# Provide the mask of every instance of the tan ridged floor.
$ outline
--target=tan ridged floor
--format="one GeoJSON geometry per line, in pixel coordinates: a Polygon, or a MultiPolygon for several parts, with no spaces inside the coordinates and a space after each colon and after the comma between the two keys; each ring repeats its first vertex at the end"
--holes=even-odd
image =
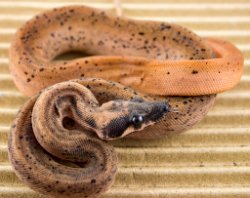
{"type": "MultiPolygon", "coordinates": [[[[122,0],[123,11],[126,16],[142,19],[172,21],[185,26],[203,36],[214,36],[224,38],[236,44],[242,51],[245,57],[245,70],[240,84],[234,89],[223,94],[219,94],[215,105],[206,118],[194,128],[184,133],[176,135],[170,135],[161,140],[145,141],[120,140],[113,143],[119,156],[119,170],[115,184],[111,190],[103,198],[167,198],[210,198],[214,197],[229,198],[250,197],[250,0],[206,0],[202,1],[198,0],[122,0]]],[[[113,0],[70,0],[7,0],[0,0],[0,198],[36,198],[40,196],[23,185],[15,175],[8,161],[7,148],[7,141],[10,125],[18,109],[27,99],[15,88],[8,70],[8,50],[12,36],[19,26],[38,12],[57,6],[67,5],[71,3],[78,4],[84,4],[100,8],[108,9],[115,14],[113,0]]]]}

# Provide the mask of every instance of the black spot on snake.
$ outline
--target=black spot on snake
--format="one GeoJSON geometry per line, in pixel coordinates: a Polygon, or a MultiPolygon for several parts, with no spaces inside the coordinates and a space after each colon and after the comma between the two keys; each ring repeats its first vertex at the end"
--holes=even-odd
{"type": "Polygon", "coordinates": [[[192,73],[193,74],[198,74],[198,71],[197,70],[193,70],[192,73]]]}
{"type": "Polygon", "coordinates": [[[76,124],[74,120],[72,118],[68,117],[64,117],[62,121],[63,127],[69,130],[74,129],[76,124]]]}

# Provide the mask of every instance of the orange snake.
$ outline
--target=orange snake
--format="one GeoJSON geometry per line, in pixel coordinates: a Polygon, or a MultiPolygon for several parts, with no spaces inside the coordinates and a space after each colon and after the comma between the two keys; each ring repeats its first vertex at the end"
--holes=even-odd
{"type": "Polygon", "coordinates": [[[16,86],[25,94],[33,97],[22,107],[15,120],[9,138],[9,152],[10,160],[19,178],[32,188],[42,193],[54,196],[74,196],[97,197],[111,186],[115,178],[117,159],[112,147],[97,138],[109,140],[127,136],[140,139],[161,137],[171,131],[181,131],[189,128],[202,119],[213,104],[215,98],[215,94],[229,89],[236,85],[239,81],[243,71],[243,57],[239,50],[228,42],[212,38],[203,39],[183,27],[174,24],[131,20],[112,16],[103,11],[82,6],[70,6],[49,11],[35,17],[22,26],[17,32],[13,40],[10,51],[10,69],[16,86]],[[83,51],[92,56],[66,61],[52,61],[59,55],[69,51],[83,51]],[[42,93],[37,92],[53,84],[42,93]],[[77,78],[82,79],[65,82],[64,81],[77,78]],[[174,111],[176,107],[178,112],[174,111]]]}

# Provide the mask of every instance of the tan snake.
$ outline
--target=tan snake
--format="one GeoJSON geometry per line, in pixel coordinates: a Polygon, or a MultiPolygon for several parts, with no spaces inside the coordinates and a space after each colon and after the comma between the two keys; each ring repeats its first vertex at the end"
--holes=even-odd
{"type": "Polygon", "coordinates": [[[9,154],[11,162],[19,178],[32,188],[44,194],[55,196],[71,196],[96,197],[108,189],[114,181],[116,170],[117,158],[111,146],[99,139],[109,140],[127,136],[140,139],[161,137],[171,131],[181,131],[189,128],[202,119],[214,102],[216,93],[230,89],[238,83],[243,70],[243,58],[240,52],[230,43],[216,39],[202,39],[188,30],[175,24],[137,21],[113,17],[103,11],[82,6],[70,6],[49,11],[35,17],[19,29],[15,36],[10,51],[11,71],[14,81],[19,89],[27,95],[31,96],[37,93],[42,89],[59,82],[82,77],[82,79],[57,84],[44,90],[41,94],[32,97],[22,108],[15,119],[9,138],[9,154]],[[91,55],[95,55],[68,61],[52,61],[56,56],[68,51],[83,51],[91,55]],[[131,86],[135,91],[125,86],[131,86]],[[172,111],[176,107],[178,112],[172,111]]]}

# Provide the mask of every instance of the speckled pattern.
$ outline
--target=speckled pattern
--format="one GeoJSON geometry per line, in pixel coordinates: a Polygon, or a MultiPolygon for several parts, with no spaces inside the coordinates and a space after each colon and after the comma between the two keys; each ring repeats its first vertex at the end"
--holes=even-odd
{"type": "Polygon", "coordinates": [[[10,160],[17,174],[21,180],[33,189],[43,194],[47,195],[65,197],[69,196],[74,197],[97,197],[108,189],[113,184],[117,167],[117,157],[112,147],[96,137],[107,140],[122,137],[130,134],[130,137],[143,139],[148,138],[156,138],[162,136],[170,131],[179,131],[191,126],[203,117],[213,103],[215,96],[191,97],[182,98],[180,97],[151,97],[139,93],[129,88],[114,82],[101,79],[91,78],[93,79],[85,78],[81,80],[75,80],[56,84],[42,91],[42,93],[32,98],[22,107],[17,116],[12,127],[9,139],[9,154],[10,160]],[[131,118],[142,115],[144,120],[141,123],[135,122],[131,118]],[[178,112],[171,112],[172,106],[178,109],[178,112]]]}
{"type": "MultiPolygon", "coordinates": [[[[146,95],[140,98],[148,100],[165,100],[170,109],[176,108],[175,116],[167,113],[167,106],[164,114],[162,109],[153,112],[143,102],[138,106],[146,113],[144,117],[150,116],[147,121],[145,119],[140,126],[130,125],[131,107],[135,102],[130,101],[117,112],[104,109],[114,107],[114,102],[103,103],[104,110],[94,111],[98,103],[90,91],[92,87],[89,82],[83,90],[84,95],[80,97],[87,105],[82,105],[79,98],[80,88],[76,89],[79,84],[70,83],[66,84],[58,84],[44,91],[38,98],[33,108],[34,98],[31,99],[18,115],[14,123],[14,129],[10,131],[9,148],[10,159],[20,179],[39,192],[45,194],[56,196],[74,196],[97,197],[112,185],[116,170],[116,156],[112,149],[97,139],[81,133],[81,131],[92,130],[102,139],[110,139],[127,135],[131,133],[130,137],[143,139],[159,137],[171,131],[181,131],[190,127],[202,119],[214,102],[215,95],[184,97],[165,97],[146,95]],[[76,169],[59,164],[43,151],[34,141],[34,135],[25,133],[33,131],[39,144],[48,152],[60,159],[67,160],[71,163],[78,162],[86,164],[82,168],[76,169]],[[32,173],[31,169],[35,169],[42,173],[41,177],[36,173],[32,173]],[[44,157],[48,164],[40,163],[44,157]],[[79,176],[78,170],[88,179],[79,176]],[[75,184],[80,185],[73,188],[67,188],[75,184]],[[35,167],[38,163],[42,168],[35,167]],[[33,136],[33,142],[28,142],[33,136]],[[28,145],[22,145],[24,140],[28,145]],[[70,179],[63,179],[69,175],[70,179]],[[18,161],[25,162],[20,165],[18,161]],[[22,139],[25,134],[26,140],[22,139]],[[26,148],[31,148],[27,152],[26,148]],[[24,135],[22,133],[24,127],[24,135]]],[[[154,60],[175,60],[182,59],[191,61],[195,59],[208,59],[218,56],[218,51],[214,51],[199,37],[178,25],[148,22],[144,23],[117,18],[112,20],[105,12],[86,7],[80,6],[55,9],[35,17],[32,21],[28,21],[17,33],[11,48],[10,53],[12,74],[18,87],[23,91],[22,75],[26,78],[25,92],[29,95],[33,95],[42,88],[54,83],[66,80],[70,77],[84,77],[85,73],[78,75],[82,73],[81,68],[86,65],[96,73],[103,73],[100,68],[103,63],[97,58],[97,62],[93,62],[91,58],[57,63],[50,62],[57,56],[68,51],[84,51],[90,54],[99,55],[109,54],[126,56],[127,61],[132,61],[131,66],[126,66],[127,70],[136,70],[137,65],[133,65],[134,60],[146,70],[149,64],[141,61],[138,57],[146,57],[146,62],[154,60]],[[124,36],[115,30],[128,27],[124,36]],[[85,28],[90,31],[86,33],[83,28],[85,24],[93,28],[85,28]],[[103,34],[95,35],[99,27],[103,34]],[[68,72],[70,71],[66,79],[62,71],[68,72]],[[128,38],[127,34],[131,34],[128,41],[121,40],[128,38]],[[142,41],[144,47],[138,47],[142,41]],[[109,30],[113,26],[114,32],[109,30]],[[48,74],[47,78],[41,74],[48,74]]],[[[112,82],[107,82],[94,78],[91,82],[102,89],[102,99],[109,98],[113,100],[114,93],[126,92],[128,88],[112,82]]],[[[113,72],[118,80],[122,76],[120,71],[116,69],[112,58],[104,56],[100,59],[105,61],[108,66],[113,66],[113,72]]],[[[129,72],[123,81],[117,81],[135,88],[136,81],[129,79],[133,76],[129,72]]],[[[241,74],[242,57],[235,48],[238,75],[241,74]]],[[[134,95],[123,93],[127,100],[136,98],[139,94],[135,91],[130,91],[134,95]]],[[[197,76],[199,72],[190,65],[189,69],[193,70],[188,74],[197,76]]],[[[140,89],[145,93],[153,94],[146,90],[140,89]]],[[[145,76],[140,78],[143,85],[145,76]]],[[[154,102],[153,107],[162,103],[154,102]]],[[[134,105],[132,110],[136,112],[137,107],[134,105]]],[[[110,77],[106,79],[116,80],[110,77]]],[[[168,71],[167,75],[173,74],[168,71]]],[[[157,93],[163,92],[159,89],[157,93]]],[[[203,93],[195,92],[202,95],[203,93]]]]}
{"type": "MultiPolygon", "coordinates": [[[[217,95],[214,106],[202,121],[184,133],[172,133],[157,140],[144,140],[122,139],[110,142],[114,147],[119,158],[118,169],[114,186],[101,198],[240,198],[250,198],[250,192],[250,122],[250,91],[249,87],[250,79],[250,19],[250,6],[248,0],[206,0],[202,1],[196,0],[121,0],[124,15],[133,19],[152,20],[177,23],[195,32],[201,36],[222,38],[231,42],[241,50],[245,58],[244,73],[238,86],[231,90],[217,95]]],[[[0,114],[0,198],[37,198],[46,197],[32,190],[17,177],[8,159],[8,151],[7,146],[8,136],[12,122],[18,110],[28,99],[16,87],[10,75],[8,55],[10,43],[17,29],[36,14],[55,7],[71,4],[86,5],[102,9],[115,14],[113,0],[31,0],[0,0],[0,114]]],[[[63,56],[61,60],[68,58],[63,56]]]]}
{"type": "Polygon", "coordinates": [[[215,94],[233,87],[239,82],[243,69],[243,56],[233,45],[227,42],[215,39],[203,39],[185,28],[175,24],[130,20],[112,16],[101,10],[80,6],[70,6],[52,10],[36,16],[21,27],[13,40],[10,51],[11,71],[17,86],[22,92],[29,96],[33,95],[43,88],[55,83],[81,77],[99,77],[115,81],[147,93],[161,95],[200,95],[215,94]],[[81,51],[94,56],[56,63],[51,61],[59,55],[68,51],[81,51]],[[194,59],[208,59],[217,55],[219,59],[199,60],[194,59]]]}
{"type": "MultiPolygon", "coordinates": [[[[42,122],[36,123],[35,121],[31,122],[31,114],[34,121],[40,113],[34,114],[33,107],[38,105],[34,103],[38,97],[34,97],[26,103],[18,114],[16,120],[12,126],[12,130],[9,141],[9,147],[10,159],[14,166],[17,174],[21,180],[35,190],[44,194],[56,197],[97,197],[104,192],[113,184],[117,167],[117,157],[112,147],[98,139],[90,136],[81,132],[76,128],[72,131],[65,130],[56,115],[52,115],[55,117],[46,117],[40,120],[46,122],[47,130],[53,134],[42,134],[40,138],[35,138],[32,128],[39,133],[39,127],[42,122]],[[37,140],[41,143],[41,139],[46,139],[50,139],[48,143],[50,150],[55,151],[49,153],[41,147],[37,140]],[[57,137],[51,138],[57,133],[57,137]],[[61,148],[55,152],[57,147],[61,148]]],[[[53,113],[54,108],[51,108],[48,113],[53,113]]]]}

